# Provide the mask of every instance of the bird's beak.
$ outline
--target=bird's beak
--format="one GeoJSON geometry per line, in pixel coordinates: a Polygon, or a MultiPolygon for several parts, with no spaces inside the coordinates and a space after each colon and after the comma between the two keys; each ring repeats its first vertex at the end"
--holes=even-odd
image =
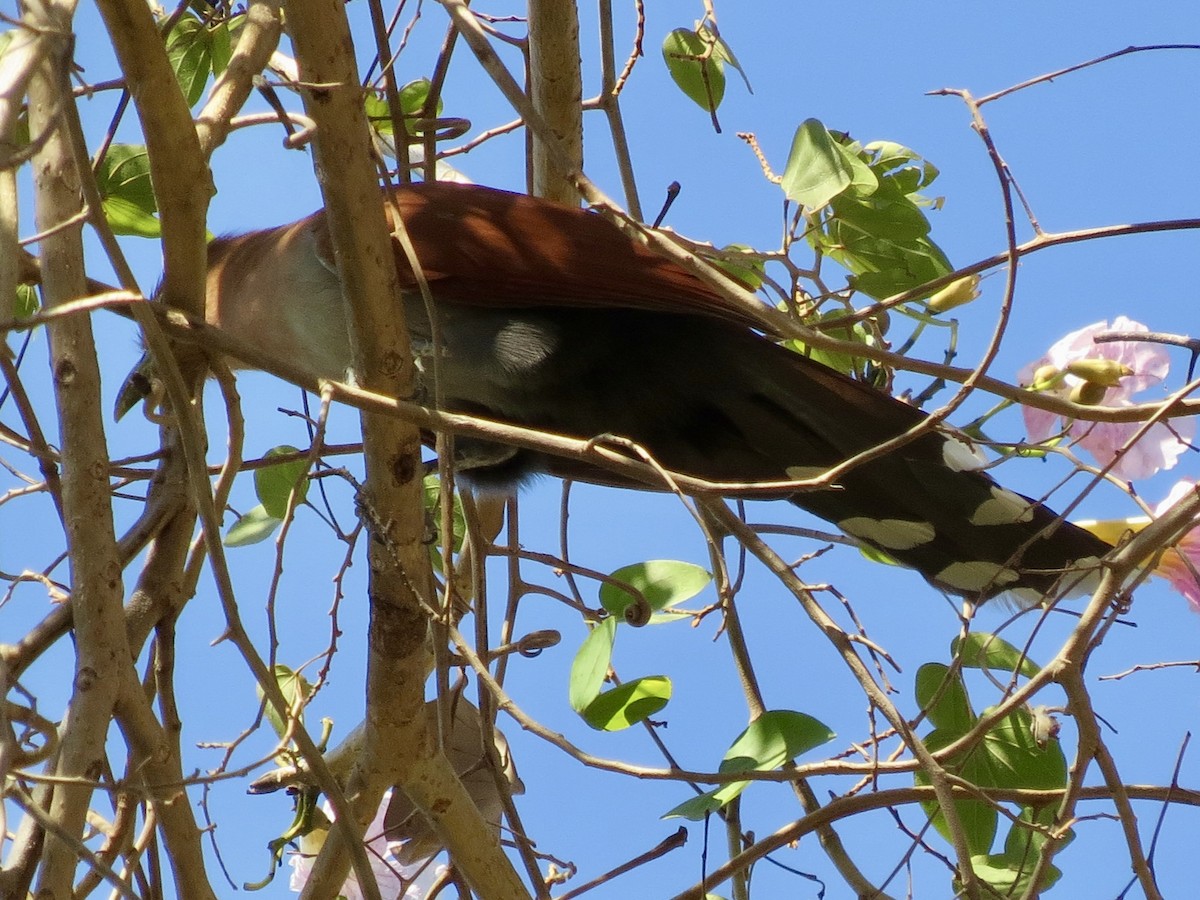
{"type": "Polygon", "coordinates": [[[152,361],[150,354],[146,352],[125,379],[117,396],[114,406],[114,419],[118,421],[135,406],[149,398],[152,393],[152,361]]]}

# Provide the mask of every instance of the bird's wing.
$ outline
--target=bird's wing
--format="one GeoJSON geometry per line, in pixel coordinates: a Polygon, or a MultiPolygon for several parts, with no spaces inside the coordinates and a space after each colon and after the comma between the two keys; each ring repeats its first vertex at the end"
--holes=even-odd
{"type": "MultiPolygon", "coordinates": [[[[395,189],[385,207],[391,227],[397,210],[414,244],[422,273],[436,289],[439,299],[469,306],[512,308],[551,306],[626,308],[654,312],[699,314],[755,327],[755,319],[690,272],[624,235],[617,227],[597,214],[503,191],[453,183],[433,182],[407,185],[395,189]]],[[[322,213],[310,218],[321,259],[333,270],[332,248],[322,213]]],[[[397,270],[402,290],[416,289],[417,281],[407,257],[397,242],[395,249],[397,270]]]]}

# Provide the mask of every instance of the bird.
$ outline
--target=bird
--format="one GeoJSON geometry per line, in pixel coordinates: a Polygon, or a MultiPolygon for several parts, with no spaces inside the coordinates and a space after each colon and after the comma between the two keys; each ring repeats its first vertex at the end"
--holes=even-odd
{"type": "MultiPolygon", "coordinates": [[[[913,406],[778,343],[754,328],[754,320],[695,274],[640,244],[594,212],[483,186],[422,181],[395,187],[380,197],[390,217],[400,215],[431,290],[440,339],[436,368],[431,321],[407,256],[393,240],[403,314],[412,341],[420,399],[440,398],[442,408],[582,439],[616,434],[641,446],[664,468],[708,481],[735,484],[795,481],[815,476],[920,425],[927,415],[913,406]]],[[[916,571],[937,589],[981,603],[1002,593],[1023,605],[1048,602],[1072,587],[1079,593],[1095,584],[1110,544],[1067,521],[1043,503],[1003,487],[981,468],[981,455],[966,438],[938,426],[884,454],[852,467],[823,489],[782,489],[778,497],[832,524],[858,543],[916,571]]],[[[326,215],[321,210],[294,223],[213,240],[209,245],[205,321],[319,377],[345,379],[352,368],[349,334],[326,215]]],[[[461,479],[476,490],[507,490],[540,474],[645,488],[595,465],[539,451],[459,436],[454,456],[461,479]]]]}

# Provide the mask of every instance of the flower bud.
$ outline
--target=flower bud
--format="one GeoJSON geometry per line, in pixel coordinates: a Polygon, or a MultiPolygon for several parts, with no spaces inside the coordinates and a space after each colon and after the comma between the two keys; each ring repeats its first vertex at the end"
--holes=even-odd
{"type": "Polygon", "coordinates": [[[1098,405],[1102,403],[1108,389],[1105,385],[1090,381],[1084,381],[1072,388],[1068,399],[1072,402],[1083,405],[1098,405]]]}
{"type": "Polygon", "coordinates": [[[1051,364],[1046,364],[1037,368],[1034,372],[1032,378],[1032,382],[1028,387],[1033,390],[1043,390],[1055,386],[1061,381],[1062,373],[1057,367],[1051,364]]]}
{"type": "Polygon", "coordinates": [[[1088,358],[1073,361],[1067,364],[1066,371],[1090,383],[1107,387],[1118,387],[1121,378],[1133,374],[1133,369],[1126,365],[1115,360],[1102,358],[1088,358]]]}
{"type": "Polygon", "coordinates": [[[978,298],[980,294],[978,287],[980,279],[978,275],[971,275],[956,280],[932,295],[928,301],[928,307],[930,311],[936,314],[964,305],[978,298]]]}

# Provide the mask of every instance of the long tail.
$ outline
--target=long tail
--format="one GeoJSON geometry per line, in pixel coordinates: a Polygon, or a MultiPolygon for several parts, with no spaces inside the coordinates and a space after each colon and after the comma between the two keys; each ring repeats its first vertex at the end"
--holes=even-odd
{"type": "MultiPolygon", "coordinates": [[[[1109,544],[1068,522],[1043,503],[1004,488],[978,467],[982,464],[965,441],[938,431],[929,431],[891,452],[853,468],[840,478],[838,488],[797,492],[790,502],[834,524],[845,533],[921,572],[933,585],[951,592],[986,599],[1007,591],[1023,602],[1037,602],[1065,593],[1081,593],[1094,587],[1100,573],[1099,559],[1112,549],[1109,544]]],[[[798,355],[782,350],[760,357],[752,378],[758,388],[748,403],[739,404],[739,426],[792,477],[812,477],[827,468],[918,426],[926,418],[920,411],[798,355]]]]}
{"type": "MultiPolygon", "coordinates": [[[[443,365],[443,373],[461,358],[474,362],[446,382],[452,407],[582,438],[614,433],[635,440],[668,469],[727,484],[808,479],[919,426],[928,418],[921,411],[765,339],[737,324],[695,316],[678,316],[634,310],[537,309],[490,314],[477,308],[446,322],[470,321],[471,329],[445,328],[455,342],[443,365]]],[[[922,574],[941,589],[984,599],[1009,590],[1026,602],[1035,602],[1098,572],[1098,560],[1112,547],[1066,522],[1043,504],[1002,488],[978,468],[979,463],[961,440],[931,429],[889,453],[852,468],[831,488],[796,492],[787,499],[922,574]]],[[[622,481],[585,463],[460,440],[457,445],[476,483],[507,484],[535,471],[614,484],[622,481]]]]}

